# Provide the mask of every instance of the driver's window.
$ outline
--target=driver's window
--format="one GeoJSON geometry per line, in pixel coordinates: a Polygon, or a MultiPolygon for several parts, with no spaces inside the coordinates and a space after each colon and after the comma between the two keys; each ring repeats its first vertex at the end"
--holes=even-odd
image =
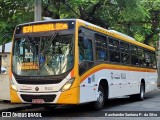
{"type": "Polygon", "coordinates": [[[83,39],[85,38],[79,37],[79,45],[78,43],[79,47],[79,63],[81,63],[83,61],[93,61],[93,55],[92,42],[91,40],[87,38],[88,39],[87,46],[83,45],[86,43],[83,43],[83,39]]]}
{"type": "Polygon", "coordinates": [[[83,39],[83,37],[79,37],[79,44],[78,42],[79,48],[79,63],[80,63],[85,59],[84,52],[83,39]]]}
{"type": "Polygon", "coordinates": [[[82,29],[79,33],[78,48],[79,46],[79,74],[82,75],[85,71],[89,69],[94,65],[93,58],[93,52],[92,41],[90,37],[90,36],[87,35],[93,35],[88,33],[90,33],[93,32],[89,30],[84,28],[80,28],[82,29]]]}

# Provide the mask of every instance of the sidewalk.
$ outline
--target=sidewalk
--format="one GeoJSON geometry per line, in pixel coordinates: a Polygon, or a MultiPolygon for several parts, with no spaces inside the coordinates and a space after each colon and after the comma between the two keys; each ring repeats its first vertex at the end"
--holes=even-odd
{"type": "Polygon", "coordinates": [[[33,107],[29,104],[12,104],[8,101],[1,101],[0,99],[0,112],[10,112],[14,110],[20,110],[29,108],[33,107]]]}

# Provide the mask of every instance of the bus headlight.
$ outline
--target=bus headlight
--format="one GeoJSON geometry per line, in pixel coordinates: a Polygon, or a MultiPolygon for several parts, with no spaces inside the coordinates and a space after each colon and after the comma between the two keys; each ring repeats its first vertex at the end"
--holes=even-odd
{"type": "Polygon", "coordinates": [[[17,92],[18,91],[15,85],[11,79],[11,89],[17,92]]]}
{"type": "Polygon", "coordinates": [[[67,90],[70,89],[70,88],[72,85],[75,79],[76,78],[71,78],[70,80],[66,82],[60,90],[62,91],[62,92],[67,90]]]}

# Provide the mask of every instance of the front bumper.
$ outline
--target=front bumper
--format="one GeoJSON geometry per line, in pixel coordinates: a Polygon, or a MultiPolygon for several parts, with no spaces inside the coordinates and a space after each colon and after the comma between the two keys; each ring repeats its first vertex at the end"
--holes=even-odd
{"type": "Polygon", "coordinates": [[[44,104],[79,104],[79,87],[75,87],[77,88],[73,88],[63,92],[58,91],[58,92],[41,93],[35,93],[21,92],[17,92],[11,89],[10,91],[11,95],[11,102],[14,103],[32,103],[32,100],[35,99],[43,99],[44,101],[43,105],[44,104]]]}

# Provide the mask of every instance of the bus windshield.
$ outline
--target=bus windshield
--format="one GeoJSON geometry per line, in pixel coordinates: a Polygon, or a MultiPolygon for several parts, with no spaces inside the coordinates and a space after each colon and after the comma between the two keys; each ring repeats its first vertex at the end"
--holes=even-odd
{"type": "Polygon", "coordinates": [[[70,70],[73,66],[73,35],[59,35],[55,33],[53,36],[40,36],[36,37],[30,36],[24,36],[19,38],[15,38],[14,43],[13,52],[13,56],[12,69],[15,74],[22,76],[41,76],[58,75],[62,74],[70,70]]]}

